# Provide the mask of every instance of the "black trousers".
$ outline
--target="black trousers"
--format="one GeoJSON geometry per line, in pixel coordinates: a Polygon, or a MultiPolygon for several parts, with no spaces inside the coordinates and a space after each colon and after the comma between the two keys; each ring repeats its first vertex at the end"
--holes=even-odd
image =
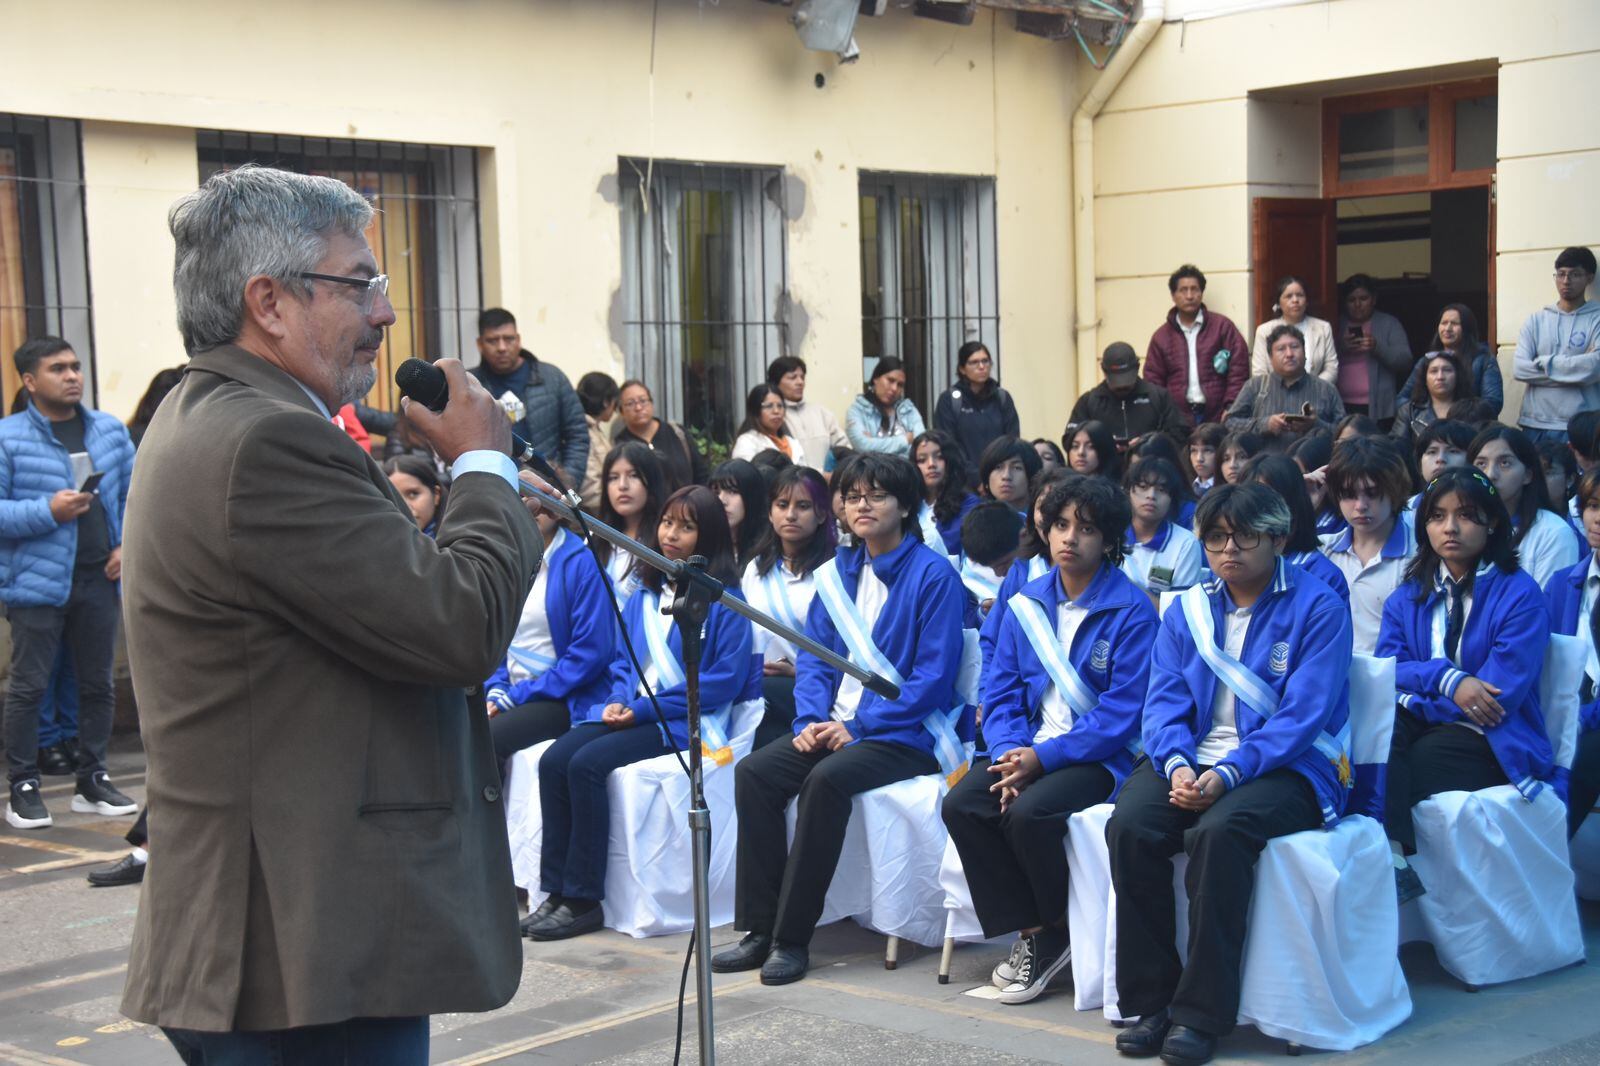
{"type": "Polygon", "coordinates": [[[800,753],[790,737],[781,737],[737,763],[735,783],[738,830],[735,927],[742,930],[769,933],[784,944],[809,945],[837,865],[855,795],[901,780],[937,771],[939,765],[931,754],[901,744],[864,740],[834,752],[800,753]],[[793,849],[787,848],[786,807],[795,796],[799,797],[793,849]]]}
{"type": "Polygon", "coordinates": [[[1405,854],[1415,854],[1415,832],[1412,816],[1412,806],[1432,796],[1446,791],[1473,791],[1509,783],[1484,735],[1458,724],[1432,724],[1402,708],[1397,708],[1387,772],[1384,825],[1389,839],[1400,844],[1405,854]]]}
{"type": "Polygon", "coordinates": [[[776,675],[762,677],[762,690],[765,706],[764,715],[757,728],[753,743],[753,750],[758,750],[781,737],[792,737],[792,726],[796,711],[794,696],[796,678],[776,675]]]}
{"type": "Polygon", "coordinates": [[[1005,812],[1000,811],[999,795],[988,790],[998,778],[989,772],[990,759],[975,759],[969,772],[945,795],[941,815],[959,854],[973,903],[986,937],[996,937],[1020,930],[1059,923],[1065,917],[1069,871],[1064,844],[1068,816],[1108,799],[1115,784],[1112,774],[1098,763],[1073,764],[1044,775],[1029,784],[1005,812]]]}
{"type": "Polygon", "coordinates": [[[269,1031],[229,1032],[204,1032],[173,1028],[162,1028],[185,1066],[279,1066],[289,1062],[304,1066],[423,1066],[428,1062],[430,1041],[429,1019],[425,1017],[361,1018],[330,1024],[269,1031]]]}
{"type": "Polygon", "coordinates": [[[567,704],[561,701],[536,701],[519,705],[490,719],[490,733],[496,757],[503,770],[506,762],[518,752],[541,742],[554,739],[566,733],[570,725],[570,716],[567,704]]]}
{"type": "Polygon", "coordinates": [[[125,840],[132,846],[142,848],[148,845],[148,805],[141,807],[136,821],[125,836],[125,840]]]}
{"type": "Polygon", "coordinates": [[[1569,785],[1569,838],[1575,834],[1600,797],[1600,730],[1593,730],[1580,734],[1569,785]]]}
{"type": "Polygon", "coordinates": [[[1242,973],[1242,960],[1256,861],[1270,839],[1321,826],[1321,811],[1310,781],[1291,769],[1279,768],[1228,791],[1207,810],[1198,814],[1171,805],[1168,780],[1142,758],[1120,792],[1107,831],[1112,882],[1117,894],[1116,960],[1120,1010],[1124,1016],[1145,1016],[1170,1007],[1173,1022],[1217,1035],[1229,1033],[1237,1022],[1242,973]],[[1181,964],[1177,950],[1172,858],[1181,850],[1190,857],[1184,882],[1189,896],[1188,964],[1181,964]]]}

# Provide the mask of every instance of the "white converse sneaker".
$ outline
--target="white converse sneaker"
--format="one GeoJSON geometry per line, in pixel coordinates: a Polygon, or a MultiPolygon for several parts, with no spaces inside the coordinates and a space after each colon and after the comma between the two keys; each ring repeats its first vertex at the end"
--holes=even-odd
{"type": "Polygon", "coordinates": [[[998,997],[1003,1004],[1017,1004],[1029,1002],[1041,995],[1056,975],[1071,961],[1071,949],[1064,930],[1047,930],[1026,939],[1034,942],[1015,981],[1003,988],[998,997]]]}
{"type": "Polygon", "coordinates": [[[997,988],[1003,989],[1017,980],[1018,975],[1033,946],[1032,938],[1020,937],[1014,942],[1009,957],[995,967],[991,976],[991,983],[997,988]]]}

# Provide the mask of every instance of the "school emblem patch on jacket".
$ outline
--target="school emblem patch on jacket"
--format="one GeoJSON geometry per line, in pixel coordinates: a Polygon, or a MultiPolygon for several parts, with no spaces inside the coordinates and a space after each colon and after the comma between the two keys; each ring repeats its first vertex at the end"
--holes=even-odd
{"type": "Polygon", "coordinates": [[[1104,672],[1109,666],[1110,645],[1107,640],[1098,640],[1092,645],[1090,659],[1090,666],[1092,670],[1104,672]]]}
{"type": "Polygon", "coordinates": [[[1289,645],[1285,642],[1276,642],[1270,649],[1269,668],[1273,673],[1281,676],[1287,672],[1289,660],[1289,645]]]}

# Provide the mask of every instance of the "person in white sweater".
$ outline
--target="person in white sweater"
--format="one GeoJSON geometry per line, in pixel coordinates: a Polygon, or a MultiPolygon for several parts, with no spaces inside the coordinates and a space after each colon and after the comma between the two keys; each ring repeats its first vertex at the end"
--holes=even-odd
{"type": "Polygon", "coordinates": [[[1338,380],[1338,358],[1331,326],[1328,322],[1309,315],[1306,283],[1296,276],[1288,275],[1277,281],[1274,309],[1278,316],[1258,325],[1252,345],[1251,376],[1262,376],[1271,372],[1270,354],[1266,339],[1278,325],[1291,324],[1300,330],[1305,342],[1305,370],[1308,375],[1319,378],[1337,387],[1338,380]]]}
{"type": "Polygon", "coordinates": [[[845,431],[830,409],[823,405],[805,400],[807,365],[804,360],[796,356],[781,356],[770,364],[767,371],[767,382],[780,393],[786,404],[785,424],[791,437],[797,440],[805,458],[794,461],[822,472],[829,472],[837,460],[850,450],[850,443],[845,431]]]}
{"type": "Polygon", "coordinates": [[[731,458],[750,460],[763,451],[774,450],[781,452],[795,465],[807,465],[804,449],[798,439],[792,435],[786,425],[786,407],[784,399],[777,389],[764,383],[755,386],[747,397],[745,418],[734,441],[731,458]]]}

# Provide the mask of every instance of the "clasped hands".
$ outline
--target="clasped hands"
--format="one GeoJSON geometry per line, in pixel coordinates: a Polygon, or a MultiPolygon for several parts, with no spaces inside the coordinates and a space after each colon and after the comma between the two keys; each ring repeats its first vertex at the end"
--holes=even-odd
{"type": "Polygon", "coordinates": [[[1181,809],[1202,813],[1215,803],[1226,791],[1226,786],[1222,778],[1213,770],[1208,770],[1197,776],[1193,768],[1186,765],[1176,768],[1169,778],[1169,803],[1181,809]]]}
{"type": "Polygon", "coordinates": [[[847,727],[841,722],[831,720],[810,723],[794,736],[793,743],[797,751],[804,753],[823,751],[836,751],[847,745],[853,739],[847,727]]]}

